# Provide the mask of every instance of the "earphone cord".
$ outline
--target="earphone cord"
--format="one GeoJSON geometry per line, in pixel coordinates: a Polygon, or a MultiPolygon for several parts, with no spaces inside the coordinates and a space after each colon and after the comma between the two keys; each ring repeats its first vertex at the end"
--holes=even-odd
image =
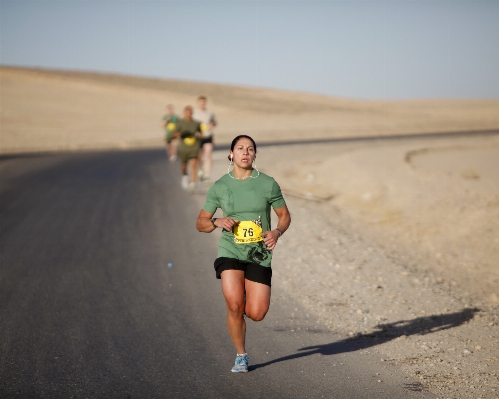
{"type": "Polygon", "coordinates": [[[250,175],[250,176],[245,177],[241,179],[234,176],[233,173],[231,176],[230,166],[233,165],[232,156],[231,159],[230,163],[228,167],[228,171],[227,174],[232,178],[238,180],[245,180],[249,178],[257,178],[260,174],[259,170],[255,168],[252,168],[257,171],[257,175],[255,176],[250,175]]]}
{"type": "MultiPolygon", "coordinates": [[[[231,174],[229,170],[228,171],[228,175],[232,178],[238,180],[245,180],[251,178],[255,178],[259,177],[260,173],[256,168],[253,169],[257,171],[257,175],[255,176],[249,176],[242,178],[238,178],[232,175],[231,174]]],[[[230,166],[229,167],[230,169],[230,166]]]]}

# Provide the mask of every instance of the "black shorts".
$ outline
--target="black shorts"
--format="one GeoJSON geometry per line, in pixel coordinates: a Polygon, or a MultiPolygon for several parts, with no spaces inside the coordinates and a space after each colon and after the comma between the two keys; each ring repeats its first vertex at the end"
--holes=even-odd
{"type": "Polygon", "coordinates": [[[251,281],[271,286],[272,271],[271,267],[267,267],[254,263],[241,261],[237,259],[222,257],[216,259],[214,263],[214,267],[216,272],[216,278],[221,280],[221,273],[226,270],[240,270],[244,271],[245,278],[251,281]]]}
{"type": "Polygon", "coordinates": [[[204,137],[203,136],[200,140],[201,145],[200,143],[201,148],[204,144],[209,143],[213,143],[213,135],[209,135],[211,136],[204,137]]]}

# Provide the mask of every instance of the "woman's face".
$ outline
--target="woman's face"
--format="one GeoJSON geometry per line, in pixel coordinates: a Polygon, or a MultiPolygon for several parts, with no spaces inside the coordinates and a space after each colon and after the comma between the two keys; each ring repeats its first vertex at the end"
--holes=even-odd
{"type": "Polygon", "coordinates": [[[255,159],[255,149],[253,145],[252,141],[246,138],[241,138],[236,144],[233,151],[231,153],[233,156],[233,161],[235,165],[244,169],[248,169],[252,167],[253,160],[255,159]]]}

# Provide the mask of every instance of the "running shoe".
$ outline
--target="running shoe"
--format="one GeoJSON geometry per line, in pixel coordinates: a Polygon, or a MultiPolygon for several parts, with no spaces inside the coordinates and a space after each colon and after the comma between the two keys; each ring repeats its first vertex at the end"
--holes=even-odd
{"type": "Polygon", "coordinates": [[[176,156],[172,156],[169,158],[169,162],[171,163],[175,163],[177,159],[177,158],[176,156]]]}
{"type": "Polygon", "coordinates": [[[212,184],[212,182],[210,178],[209,177],[204,179],[203,180],[203,184],[208,187],[212,184]]]}
{"type": "Polygon", "coordinates": [[[190,176],[185,175],[183,177],[182,175],[181,185],[183,189],[188,189],[190,180],[189,177],[190,176]]]}
{"type": "Polygon", "coordinates": [[[250,360],[246,354],[244,355],[237,355],[236,359],[235,360],[235,364],[231,371],[235,373],[242,372],[248,372],[248,368],[250,360]]]}
{"type": "Polygon", "coordinates": [[[191,193],[193,193],[194,192],[196,187],[196,183],[194,182],[190,182],[188,185],[188,186],[187,190],[191,193]]]}

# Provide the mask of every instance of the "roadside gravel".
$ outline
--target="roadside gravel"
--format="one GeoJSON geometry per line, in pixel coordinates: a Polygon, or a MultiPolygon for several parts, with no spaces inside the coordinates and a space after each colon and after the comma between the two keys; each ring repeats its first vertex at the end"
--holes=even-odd
{"type": "Polygon", "coordinates": [[[408,266],[408,261],[399,255],[396,259],[371,238],[366,229],[341,212],[315,202],[287,197],[293,218],[293,227],[282,238],[274,259],[274,275],[275,285],[300,302],[315,315],[320,323],[336,333],[359,342],[363,354],[370,355],[377,354],[380,362],[388,362],[420,380],[421,385],[415,388],[428,390],[443,398],[499,398],[499,313],[496,307],[462,295],[456,287],[442,285],[432,274],[413,273],[408,266]]]}

